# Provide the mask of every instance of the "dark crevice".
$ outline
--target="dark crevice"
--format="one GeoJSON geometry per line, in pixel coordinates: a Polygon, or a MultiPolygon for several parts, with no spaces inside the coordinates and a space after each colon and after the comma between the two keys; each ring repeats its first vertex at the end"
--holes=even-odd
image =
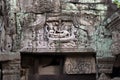
{"type": "Polygon", "coordinates": [[[2,64],[0,62],[0,80],[3,80],[2,68],[2,64]]]}
{"type": "Polygon", "coordinates": [[[120,77],[120,67],[113,67],[112,78],[115,77],[120,77]]]}

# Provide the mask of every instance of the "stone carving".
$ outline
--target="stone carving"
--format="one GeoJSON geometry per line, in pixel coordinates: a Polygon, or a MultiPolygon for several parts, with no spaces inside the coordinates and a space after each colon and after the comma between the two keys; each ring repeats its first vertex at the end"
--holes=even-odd
{"type": "Polygon", "coordinates": [[[54,11],[54,5],[52,0],[19,0],[18,3],[19,3],[18,6],[20,6],[21,10],[22,11],[26,12],[39,13],[50,12],[54,11]]]}
{"type": "Polygon", "coordinates": [[[51,0],[51,1],[54,5],[54,12],[60,12],[61,0],[51,0]]]}
{"type": "MultiPolygon", "coordinates": [[[[100,10],[102,9],[103,11],[106,10],[106,6],[96,4],[92,5],[85,4],[81,4],[81,3],[85,3],[87,2],[83,0],[81,1],[76,1],[76,4],[72,3],[64,3],[65,7],[61,4],[62,0],[57,0],[56,2],[53,0],[19,0],[18,2],[16,1],[11,1],[15,4],[11,9],[12,11],[12,8],[17,7],[21,9],[20,13],[18,12],[14,13],[17,15],[11,15],[10,20],[11,22],[15,22],[16,23],[9,25],[11,26],[16,25],[16,28],[13,27],[13,28],[8,31],[11,32],[15,32],[7,36],[11,39],[9,40],[13,40],[13,37],[11,36],[15,35],[18,36],[19,33],[20,35],[20,36],[14,38],[15,39],[19,38],[18,41],[16,39],[16,43],[21,42],[21,47],[24,48],[53,48],[57,47],[62,48],[84,48],[87,46],[94,47],[91,44],[93,36],[95,39],[94,35],[95,29],[98,34],[99,34],[99,31],[97,31],[95,26],[97,26],[100,21],[100,18],[105,17],[100,15],[106,14],[100,10]],[[56,17],[56,13],[49,13],[49,11],[51,12],[53,10],[52,5],[53,2],[55,7],[57,11],[54,12],[58,12],[60,13],[57,13],[57,17],[59,17],[57,22],[52,19],[51,17],[52,22],[47,22],[47,18],[49,18],[49,14],[51,14],[56,17]],[[60,22],[61,18],[61,15],[68,16],[70,16],[71,17],[67,20],[71,20],[71,22],[60,22]],[[46,9],[50,8],[50,10],[47,11],[39,11],[43,9],[40,8],[46,9]],[[73,14],[67,14],[67,10],[73,14]],[[12,31],[12,30],[16,30],[17,32],[12,31]],[[99,11],[97,11],[93,9],[97,9],[99,11]],[[26,14],[27,16],[29,18],[26,18],[26,14]],[[101,9],[100,5],[101,6],[103,7],[101,9]],[[61,9],[60,12],[59,12],[59,9],[61,9]],[[66,12],[64,11],[66,8],[66,12]],[[71,9],[70,11],[68,10],[71,9]],[[29,11],[32,10],[34,11],[29,11]]],[[[94,1],[88,0],[88,2],[101,2],[100,0],[94,1]]],[[[12,41],[6,41],[6,43],[10,42],[12,41]]],[[[100,39],[101,41],[103,39],[101,37],[100,39]]],[[[103,40],[105,42],[103,43],[104,45],[106,41],[103,40]]],[[[94,45],[97,43],[93,43],[94,45]]],[[[10,50],[11,48],[7,49],[10,50]]],[[[3,46],[6,47],[6,46],[7,45],[3,46]]]]}
{"type": "MultiPolygon", "coordinates": [[[[79,53],[80,49],[80,48],[84,48],[88,47],[93,48],[95,49],[97,53],[97,57],[108,57],[113,55],[109,54],[111,49],[113,54],[119,54],[120,50],[119,47],[120,47],[119,43],[120,43],[119,39],[115,40],[113,40],[113,44],[112,45],[111,44],[112,40],[111,37],[110,32],[105,29],[105,24],[101,25],[101,23],[105,18],[106,13],[108,5],[100,3],[108,0],[4,0],[0,0],[0,51],[6,51],[10,52],[14,49],[13,48],[21,46],[22,50],[23,49],[27,48],[30,53],[29,48],[32,50],[40,49],[41,50],[37,52],[49,52],[48,48],[49,49],[54,51],[57,51],[53,49],[69,48],[75,52],[77,52],[72,49],[75,48],[79,53]],[[54,19],[48,15],[52,14],[50,15],[55,16],[56,16],[55,19],[54,19]],[[5,1],[6,9],[3,7],[5,1]],[[64,19],[60,16],[65,16],[64,19]],[[50,21],[47,19],[50,17],[50,21]],[[69,19],[65,18],[69,16],[69,19]],[[20,45],[16,45],[19,44],[20,42],[20,45]],[[92,4],[95,3],[97,4],[92,4]],[[1,10],[4,9],[6,10],[1,10]],[[6,20],[9,19],[8,21],[6,20]],[[99,55],[100,52],[100,56],[99,55]]],[[[92,58],[72,58],[67,57],[65,63],[64,70],[66,74],[78,74],[95,73],[95,60],[92,56],[92,58]]],[[[105,73],[106,69],[110,68],[109,69],[108,71],[112,70],[112,63],[108,65],[108,64],[106,64],[101,63],[100,65],[101,69],[98,69],[105,73]]],[[[109,24],[110,31],[116,31],[120,30],[118,26],[119,26],[119,22],[116,27],[111,27],[111,29],[109,24]]],[[[119,13],[115,14],[111,19],[113,18],[113,21],[116,17],[118,22],[119,20],[119,13]]],[[[13,66],[6,65],[5,67],[11,68],[13,69],[15,65],[13,66]]],[[[108,23],[111,22],[108,18],[108,23]]],[[[9,71],[11,69],[7,69],[9,73],[9,71]]]]}
{"type": "Polygon", "coordinates": [[[112,73],[113,69],[113,66],[115,65],[113,65],[115,61],[115,57],[111,57],[101,58],[99,57],[97,60],[97,65],[98,73],[103,73],[107,74],[110,73],[108,74],[112,73]]]}
{"type": "Polygon", "coordinates": [[[113,42],[111,46],[111,50],[113,55],[115,55],[120,54],[120,41],[119,40],[114,42],[113,42]]]}
{"type": "MultiPolygon", "coordinates": [[[[59,12],[60,7],[61,7],[65,10],[61,10],[61,14],[57,13],[48,13],[38,14],[28,15],[28,18],[25,20],[23,25],[27,27],[23,29],[25,30],[24,33],[23,31],[24,39],[22,43],[23,44],[22,47],[27,48],[27,47],[32,48],[45,48],[49,49],[62,48],[82,48],[91,47],[92,37],[94,33],[95,29],[94,25],[95,26],[100,22],[99,17],[95,11],[82,10],[84,11],[80,12],[78,8],[79,6],[77,5],[83,5],[81,4],[74,5],[73,3],[69,4],[70,3],[65,4],[63,0],[63,2],[59,0],[58,1],[54,3],[54,0],[50,1],[52,2],[56,5],[59,5],[55,11],[55,12],[59,12]],[[70,9],[69,13],[70,12],[74,12],[73,13],[72,15],[66,14],[66,12],[68,9],[69,7],[70,9]],[[34,36],[30,38],[27,38],[31,36],[34,36]],[[64,3],[64,5],[60,4],[63,3],[64,3]],[[66,17],[70,17],[68,18],[64,18],[66,17]],[[72,8],[72,9],[70,8],[71,6],[72,8]],[[64,16],[66,16],[65,17],[61,17],[64,16]],[[52,16],[54,17],[49,17],[52,16]],[[29,18],[30,17],[32,18],[29,18]],[[72,18],[74,19],[71,19],[72,18]],[[64,21],[65,20],[67,21],[64,21]],[[70,20],[72,21],[69,21],[70,20]],[[45,46],[42,46],[43,45],[45,46]]],[[[30,0],[29,3],[29,5],[35,4],[36,2],[36,5],[41,3],[35,1],[30,0]]],[[[85,8],[83,7],[85,6],[81,6],[81,9],[85,8]]],[[[90,5],[85,5],[88,6],[90,5]]]]}
{"type": "Polygon", "coordinates": [[[7,51],[11,51],[12,49],[12,40],[10,36],[8,35],[6,35],[6,43],[5,50],[7,51]]]}
{"type": "MultiPolygon", "coordinates": [[[[72,25],[74,24],[68,23],[61,22],[63,23],[56,22],[52,22],[54,23],[46,23],[46,30],[45,28],[47,35],[47,36],[49,43],[48,42],[49,45],[53,43],[54,42],[62,42],[67,43],[75,40],[76,39],[75,34],[76,30],[75,32],[75,27],[72,25]]],[[[70,47],[65,47],[68,48],[70,47]]]]}
{"type": "Polygon", "coordinates": [[[4,27],[3,14],[3,0],[1,0],[0,3],[0,52],[3,51],[4,51],[4,47],[5,47],[4,43],[5,39],[5,31],[4,27]]]}
{"type": "Polygon", "coordinates": [[[47,18],[43,15],[40,14],[36,15],[36,21],[30,24],[29,26],[31,26],[35,29],[33,30],[38,30],[42,28],[45,23],[45,18],[47,18]]]}
{"type": "Polygon", "coordinates": [[[80,57],[79,58],[77,57],[78,58],[74,57],[68,57],[67,59],[66,57],[64,68],[64,72],[67,74],[83,74],[87,73],[87,74],[91,73],[95,73],[95,61],[93,57],[82,57],[84,58],[80,57]]]}
{"type": "Polygon", "coordinates": [[[110,76],[109,78],[106,74],[102,73],[99,78],[98,80],[110,80],[110,76]]]}
{"type": "Polygon", "coordinates": [[[19,62],[15,61],[11,62],[5,63],[3,65],[3,73],[2,71],[3,75],[3,80],[9,80],[7,79],[12,80],[20,80],[20,66],[19,62]]]}
{"type": "Polygon", "coordinates": [[[4,22],[2,20],[4,19],[1,19],[0,22],[0,51],[4,51],[5,43],[4,45],[5,37],[5,31],[4,26],[4,22]]]}
{"type": "Polygon", "coordinates": [[[114,31],[113,33],[112,31],[112,37],[113,41],[110,48],[113,55],[116,55],[120,53],[120,35],[118,31],[114,31]]]}
{"type": "Polygon", "coordinates": [[[44,14],[40,14],[36,15],[32,14],[29,14],[26,19],[27,20],[29,21],[25,21],[23,22],[27,24],[23,25],[23,35],[22,35],[24,40],[21,42],[21,47],[22,49],[27,48],[32,48],[30,49],[35,48],[43,48],[45,47],[41,45],[45,42],[44,41],[43,36],[44,31],[43,28],[44,30],[45,18],[46,18],[44,14]],[[32,16],[32,19],[30,19],[30,16],[32,16]],[[34,19],[34,21],[31,20],[34,19]],[[43,43],[42,42],[43,40],[43,43]]]}
{"type": "Polygon", "coordinates": [[[14,20],[7,16],[11,14],[8,14],[9,10],[8,6],[4,6],[7,4],[7,1],[1,0],[0,3],[0,51],[4,52],[7,51],[8,51],[8,52],[13,50],[13,44],[15,43],[13,43],[15,39],[14,36],[16,32],[16,27],[15,29],[14,21],[12,22],[9,20],[8,19],[14,20]]]}

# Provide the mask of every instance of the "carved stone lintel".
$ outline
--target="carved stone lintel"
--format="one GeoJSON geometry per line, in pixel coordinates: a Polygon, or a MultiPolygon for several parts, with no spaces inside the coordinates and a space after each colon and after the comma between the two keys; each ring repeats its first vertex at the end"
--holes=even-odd
{"type": "Polygon", "coordinates": [[[86,74],[95,73],[96,72],[95,65],[95,58],[93,57],[88,56],[90,57],[86,56],[87,57],[77,57],[73,56],[75,57],[67,57],[65,61],[64,70],[65,73],[68,74],[86,74]]]}

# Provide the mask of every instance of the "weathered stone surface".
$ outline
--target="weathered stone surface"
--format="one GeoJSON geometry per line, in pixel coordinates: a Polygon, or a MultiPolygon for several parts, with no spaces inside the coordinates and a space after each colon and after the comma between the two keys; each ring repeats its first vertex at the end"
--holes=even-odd
{"type": "Polygon", "coordinates": [[[36,51],[36,53],[49,52],[62,52],[62,53],[66,52],[70,53],[68,52],[74,52],[87,53],[93,53],[91,52],[95,53],[95,51],[91,48],[60,48],[62,49],[56,48],[51,48],[53,49],[49,48],[51,49],[47,48],[24,48],[23,50],[22,48],[20,52],[25,52],[23,53],[28,52],[26,53],[31,52],[35,53],[36,51]]]}
{"type": "Polygon", "coordinates": [[[99,78],[98,80],[111,80],[110,77],[109,78],[106,74],[102,73],[99,78]]]}
{"type": "Polygon", "coordinates": [[[13,53],[8,52],[4,53],[1,53],[0,56],[0,61],[4,61],[17,60],[15,59],[20,60],[20,54],[18,53],[13,53]]]}
{"type": "MultiPolygon", "coordinates": [[[[97,55],[96,57],[100,57],[103,59],[105,57],[113,57],[112,53],[114,54],[119,54],[120,51],[119,46],[119,14],[116,14],[105,21],[105,24],[102,23],[105,18],[106,18],[108,7],[107,3],[111,1],[109,0],[5,0],[1,0],[0,3],[0,51],[1,55],[0,57],[0,61],[5,61],[12,60],[20,58],[19,56],[20,55],[15,52],[15,55],[12,55],[12,51],[19,51],[19,50],[29,52],[39,53],[46,52],[90,52],[94,51],[98,54],[97,55]],[[114,32],[116,33],[113,32],[113,36],[111,31],[116,31],[114,32]],[[106,24],[111,23],[109,26],[106,24]],[[118,23],[116,24],[114,26],[114,23],[118,23]],[[116,38],[115,36],[117,36],[117,40],[116,38]],[[112,23],[110,22],[115,21],[112,23]],[[107,26],[106,28],[104,27],[107,26]],[[112,48],[112,52],[111,51],[112,48]]],[[[65,59],[71,64],[73,68],[71,72],[67,71],[66,72],[66,73],[70,74],[95,73],[95,62],[94,58],[82,59],[84,58],[70,58],[72,57],[65,59]],[[82,65],[82,68],[78,66],[76,65],[82,65]],[[68,60],[73,60],[73,63],[68,60]],[[90,65],[90,67],[89,66],[85,67],[87,66],[85,65],[90,65]],[[92,69],[90,68],[92,65],[92,69]]],[[[102,73],[102,72],[107,73],[111,73],[114,60],[110,60],[110,64],[108,60],[99,61],[99,59],[97,58],[99,63],[99,72],[102,73]]],[[[6,75],[7,73],[12,74],[12,70],[4,70],[6,75]]],[[[8,78],[4,77],[5,80],[8,78]]],[[[6,76],[10,77],[9,75],[6,76]]]]}
{"type": "Polygon", "coordinates": [[[118,12],[120,11],[116,12],[109,17],[104,23],[105,27],[111,31],[112,33],[112,37],[113,41],[110,48],[113,55],[115,55],[119,54],[120,50],[120,44],[119,46],[120,42],[120,37],[119,39],[120,34],[119,36],[120,32],[119,21],[120,21],[119,16],[120,16],[120,12],[118,12]]]}
{"type": "Polygon", "coordinates": [[[120,18],[119,20],[120,12],[116,12],[112,15],[110,15],[112,16],[108,18],[105,22],[106,23],[104,23],[106,28],[112,31],[120,31],[119,22],[120,18]]]}
{"type": "Polygon", "coordinates": [[[10,36],[8,35],[6,35],[6,43],[5,50],[7,51],[11,51],[12,49],[12,40],[10,36]]]}
{"type": "Polygon", "coordinates": [[[113,55],[117,55],[120,54],[120,33],[117,31],[113,31],[112,33],[112,37],[113,41],[111,45],[111,51],[113,55]]]}
{"type": "Polygon", "coordinates": [[[120,80],[120,78],[118,77],[116,77],[112,79],[110,80],[120,80]]]}
{"type": "Polygon", "coordinates": [[[4,23],[2,18],[1,16],[0,25],[1,23],[0,28],[0,51],[4,51],[5,49],[5,32],[4,23]]]}
{"type": "MultiPolygon", "coordinates": [[[[21,9],[21,11],[26,12],[40,13],[48,12],[52,12],[54,9],[54,5],[57,5],[52,3],[56,2],[58,5],[59,3],[58,4],[55,0],[54,2],[49,0],[19,0],[18,3],[18,7],[22,8],[21,9]]],[[[56,9],[55,8],[55,10],[56,10],[56,9]]]]}
{"type": "MultiPolygon", "coordinates": [[[[103,50],[103,47],[110,46],[108,45],[111,43],[111,39],[110,38],[108,39],[107,37],[107,40],[99,36],[106,36],[107,35],[102,35],[103,27],[94,27],[97,26],[104,18],[105,20],[106,9],[107,11],[107,6],[100,2],[106,2],[104,1],[99,0],[95,1],[87,1],[87,4],[83,4],[81,3],[86,3],[86,1],[75,1],[77,2],[76,5],[72,2],[64,3],[68,1],[65,1],[65,2],[61,0],[54,1],[54,0],[49,1],[47,0],[39,0],[41,1],[35,0],[17,0],[19,1],[13,0],[15,1],[8,1],[8,4],[12,7],[9,7],[8,12],[10,13],[9,16],[9,26],[13,26],[10,28],[9,28],[7,32],[12,33],[8,35],[12,39],[11,45],[12,43],[12,49],[7,47],[9,46],[5,44],[4,47],[5,47],[9,50],[15,51],[21,48],[24,49],[29,49],[33,48],[34,52],[37,51],[37,52],[41,50],[42,53],[43,49],[42,48],[46,48],[51,49],[47,51],[60,51],[59,49],[63,50],[62,52],[69,50],[67,49],[76,48],[71,51],[78,49],[77,51],[81,51],[81,48],[93,48],[94,50],[96,49],[98,55],[97,56],[101,55],[104,53],[109,53],[107,54],[111,55],[107,47],[106,50],[103,50]],[[52,9],[54,8],[53,12],[52,14],[51,12],[47,11],[48,12],[44,13],[45,11],[40,11],[43,9],[50,10],[48,9],[52,9]],[[100,29],[100,33],[99,35],[96,35],[97,31],[98,33],[100,29]],[[54,18],[48,15],[51,14],[54,16],[54,18]],[[41,48],[42,49],[37,50],[35,49],[37,48],[41,48]],[[89,4],[94,3],[96,4],[91,5],[89,4]],[[98,36],[100,37],[99,38],[95,38],[98,36]],[[105,43],[106,41],[109,42],[109,43],[105,43]],[[101,44],[103,46],[98,46],[101,44]],[[55,14],[54,12],[58,12],[56,13],[55,14]],[[67,13],[68,11],[68,15],[67,13]]],[[[103,32],[106,33],[106,31],[103,32]]],[[[8,42],[10,41],[5,41],[8,42]]]]}
{"type": "Polygon", "coordinates": [[[3,80],[9,80],[7,79],[12,80],[20,80],[20,62],[16,60],[15,62],[13,59],[13,62],[9,62],[2,64],[2,67],[3,71],[2,69],[3,76],[3,80]]]}
{"type": "Polygon", "coordinates": [[[114,57],[111,57],[107,58],[100,58],[96,59],[98,60],[97,67],[98,65],[98,72],[101,73],[112,73],[113,66],[115,59],[114,57]]]}
{"type": "Polygon", "coordinates": [[[64,68],[64,72],[67,74],[87,74],[96,73],[95,62],[95,58],[91,56],[81,56],[77,57],[75,56],[73,57],[67,57],[65,61],[64,68]]]}

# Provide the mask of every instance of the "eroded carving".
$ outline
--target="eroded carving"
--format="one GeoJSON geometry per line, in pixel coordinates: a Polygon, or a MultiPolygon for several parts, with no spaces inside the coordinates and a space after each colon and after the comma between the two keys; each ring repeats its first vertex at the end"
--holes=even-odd
{"type": "MultiPolygon", "coordinates": [[[[54,11],[54,5],[52,0],[19,0],[18,3],[20,4],[18,4],[21,9],[21,11],[28,12],[39,13],[50,12],[54,11]]],[[[54,2],[55,2],[55,1],[54,0],[54,2]]]]}
{"type": "Polygon", "coordinates": [[[82,57],[84,58],[80,57],[79,58],[77,57],[78,58],[74,57],[68,57],[68,59],[67,57],[65,61],[64,72],[67,74],[78,74],[91,73],[95,73],[95,64],[94,66],[95,63],[94,58],[90,57],[82,57]]]}
{"type": "MultiPolygon", "coordinates": [[[[84,48],[88,47],[88,49],[91,45],[92,39],[95,29],[94,25],[95,26],[100,22],[99,17],[95,11],[82,10],[84,11],[80,12],[78,8],[79,6],[83,4],[78,4],[76,5],[72,3],[64,3],[64,1],[62,1],[58,0],[58,1],[54,3],[54,0],[50,1],[53,2],[55,5],[60,5],[58,6],[57,6],[55,12],[59,12],[59,13],[52,13],[34,14],[35,13],[28,15],[28,19],[27,17],[25,21],[24,19],[24,24],[23,24],[25,27],[23,31],[24,41],[21,43],[23,44],[22,47],[27,48],[27,47],[32,48],[45,48],[49,49],[62,48],[84,48]],[[62,9],[60,13],[59,11],[60,7],[64,8],[62,9]],[[69,13],[73,13],[74,14],[70,14],[66,12],[70,9],[69,13]],[[60,4],[63,3],[65,4],[60,4]],[[71,8],[72,6],[72,10],[71,8]]],[[[30,6],[33,3],[37,5],[39,4],[39,2],[33,1],[34,2],[30,2],[30,6]]],[[[81,9],[85,8],[83,7],[85,6],[81,6],[81,9]]],[[[90,5],[85,5],[88,6],[90,5]]]]}
{"type": "Polygon", "coordinates": [[[58,22],[53,22],[51,23],[46,23],[46,29],[45,29],[47,34],[48,44],[50,45],[55,42],[61,42],[59,43],[63,42],[61,43],[67,43],[72,44],[70,43],[69,42],[73,41],[73,43],[76,38],[75,35],[76,30],[72,23],[68,22],[64,23],[66,22],[60,22],[62,23],[58,22]]]}
{"type": "Polygon", "coordinates": [[[120,54],[120,33],[117,31],[113,31],[112,33],[112,37],[113,41],[110,47],[112,54],[115,55],[120,54]]]}

